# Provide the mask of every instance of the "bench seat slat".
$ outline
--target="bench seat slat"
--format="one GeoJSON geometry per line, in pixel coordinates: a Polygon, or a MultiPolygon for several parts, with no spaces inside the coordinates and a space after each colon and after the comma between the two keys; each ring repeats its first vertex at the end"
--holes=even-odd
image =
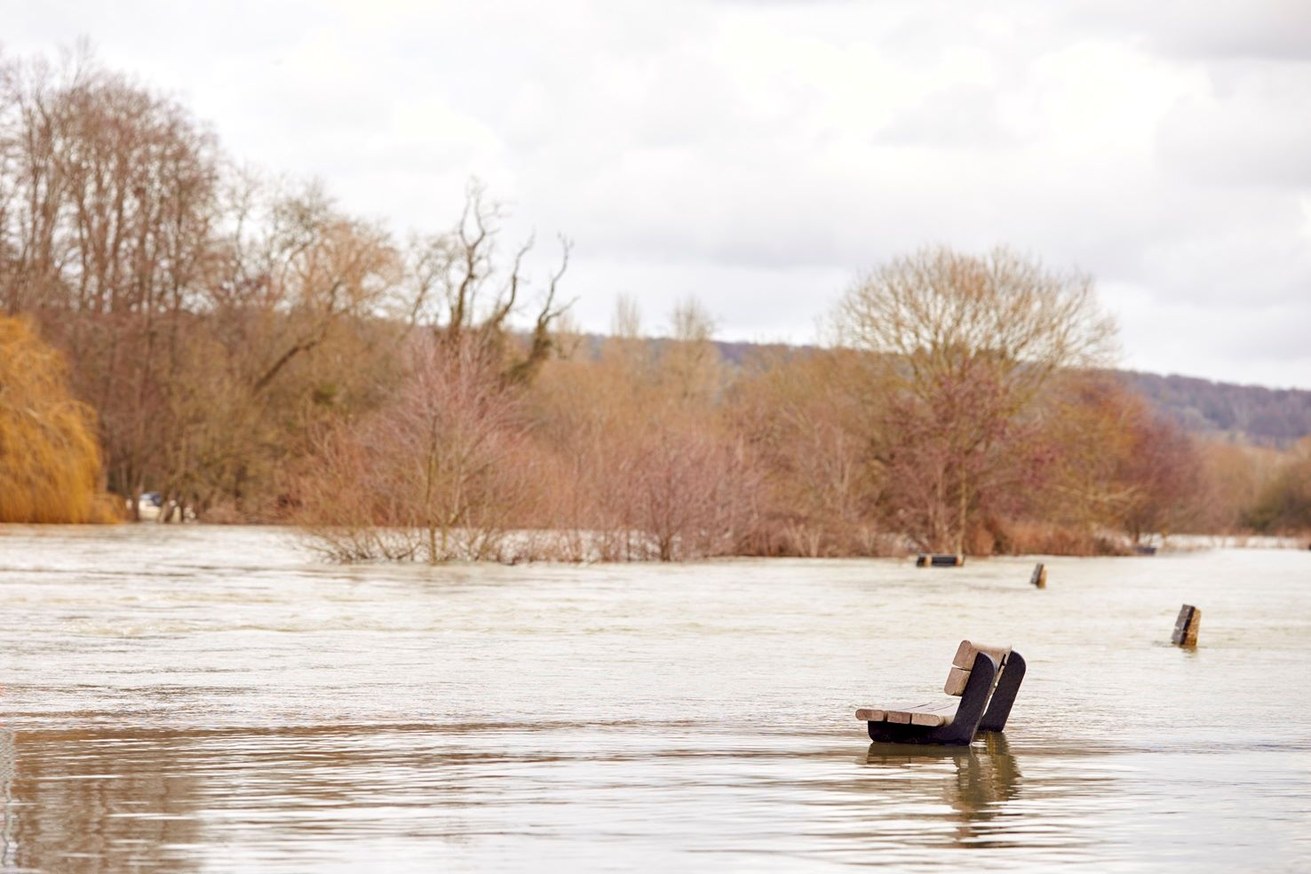
{"type": "Polygon", "coordinates": [[[915,712],[911,714],[911,724],[932,727],[941,726],[947,722],[946,717],[941,714],[928,712],[915,712]]]}
{"type": "Polygon", "coordinates": [[[934,712],[889,710],[885,711],[867,710],[858,711],[857,717],[866,721],[885,722],[893,724],[935,727],[946,724],[948,720],[944,714],[934,712]],[[882,715],[880,719],[869,719],[868,716],[882,715]]]}
{"type": "Polygon", "coordinates": [[[856,718],[863,721],[884,722],[930,726],[941,726],[948,721],[948,712],[955,708],[957,702],[948,700],[940,703],[930,703],[909,707],[887,708],[862,708],[857,710],[856,718]]]}

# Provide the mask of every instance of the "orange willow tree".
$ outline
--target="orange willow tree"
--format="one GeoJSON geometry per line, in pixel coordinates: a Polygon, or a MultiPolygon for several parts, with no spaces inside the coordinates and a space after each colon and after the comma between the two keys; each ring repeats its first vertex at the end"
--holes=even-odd
{"type": "Polygon", "coordinates": [[[77,523],[110,521],[113,517],[108,500],[100,493],[101,461],[91,409],[73,399],[67,384],[65,364],[58,352],[40,340],[25,320],[0,316],[0,521],[32,523],[77,523]]]}

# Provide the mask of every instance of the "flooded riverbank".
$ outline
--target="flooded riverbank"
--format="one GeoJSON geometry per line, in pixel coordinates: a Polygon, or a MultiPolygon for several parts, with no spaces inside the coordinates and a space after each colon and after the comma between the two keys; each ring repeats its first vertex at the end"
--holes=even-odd
{"type": "Polygon", "coordinates": [[[1202,550],[1144,558],[1048,559],[1048,588],[1027,585],[1034,559],[972,561],[962,568],[916,569],[911,561],[730,561],[674,566],[334,566],[319,562],[276,529],[122,526],[113,529],[7,528],[0,532],[0,773],[4,797],[0,871],[501,870],[813,870],[871,865],[917,870],[1289,870],[1311,868],[1311,726],[1294,683],[1311,655],[1311,553],[1291,550],[1202,550]],[[1030,667],[1004,740],[951,752],[871,746],[852,714],[857,705],[922,698],[938,690],[961,637],[1015,645],[1030,667]],[[1203,608],[1200,646],[1189,652],[1168,644],[1181,602],[1203,608]]]}

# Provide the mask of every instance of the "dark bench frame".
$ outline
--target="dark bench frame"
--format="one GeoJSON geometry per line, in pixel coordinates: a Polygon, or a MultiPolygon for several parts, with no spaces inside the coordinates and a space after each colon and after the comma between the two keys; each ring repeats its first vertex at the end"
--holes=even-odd
{"type": "Polygon", "coordinates": [[[869,736],[873,742],[958,745],[969,744],[978,731],[1003,731],[1026,671],[1026,663],[1022,656],[1008,647],[978,646],[966,640],[961,642],[943,692],[961,698],[953,713],[949,711],[954,702],[924,705],[901,709],[864,708],[857,710],[856,717],[867,722],[869,736]]]}

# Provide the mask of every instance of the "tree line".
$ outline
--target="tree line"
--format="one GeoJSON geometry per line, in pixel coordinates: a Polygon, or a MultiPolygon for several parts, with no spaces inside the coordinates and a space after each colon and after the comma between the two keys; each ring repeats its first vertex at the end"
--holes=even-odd
{"type": "Polygon", "coordinates": [[[512,378],[524,381],[547,355],[546,330],[559,313],[548,277],[527,349],[511,341],[510,322],[523,310],[531,289],[520,265],[528,247],[500,252],[498,210],[475,185],[439,231],[399,242],[381,225],[344,214],[318,184],[264,178],[223,155],[212,133],[179,104],[75,55],[57,66],[38,58],[0,63],[0,305],[9,317],[22,317],[67,359],[70,395],[95,411],[105,490],[128,499],[155,490],[211,519],[268,519],[293,498],[295,469],[325,429],[371,410],[396,389],[403,375],[403,349],[413,336],[474,337],[489,346],[502,345],[512,378]]]}
{"type": "Polygon", "coordinates": [[[271,180],[235,164],[184,107],[80,56],[60,64],[12,59],[0,64],[0,462],[0,518],[17,521],[91,521],[135,506],[142,491],[157,491],[205,521],[280,521],[301,526],[322,550],[340,559],[682,559],[720,555],[878,555],[911,548],[969,553],[1114,551],[1143,536],[1183,531],[1305,528],[1305,447],[1291,453],[1196,441],[1105,371],[1114,348],[1114,326],[1096,306],[1091,279],[1000,248],[979,256],[930,247],[890,261],[853,282],[831,317],[830,342],[820,349],[762,349],[739,362],[724,361],[713,341],[714,323],[696,301],[682,303],[653,338],[633,300],[621,301],[609,336],[593,343],[570,329],[566,288],[570,245],[563,240],[547,272],[529,275],[532,241],[506,241],[500,207],[475,183],[434,232],[401,239],[385,227],[344,213],[318,184],[271,180]]]}

